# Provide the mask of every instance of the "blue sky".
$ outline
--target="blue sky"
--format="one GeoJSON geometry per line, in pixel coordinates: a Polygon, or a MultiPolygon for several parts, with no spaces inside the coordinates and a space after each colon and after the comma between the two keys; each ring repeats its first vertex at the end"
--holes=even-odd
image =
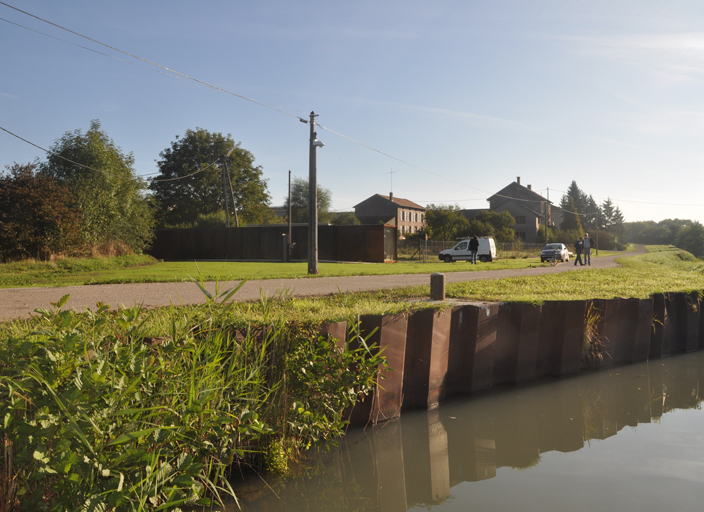
{"type": "MultiPolygon", "coordinates": [[[[421,203],[450,203],[466,208],[487,207],[486,198],[520,176],[522,182],[557,202],[572,180],[599,202],[611,196],[629,221],[679,217],[704,221],[704,86],[704,3],[697,1],[534,1],[350,1],[346,2],[125,0],[114,2],[70,0],[8,0],[11,5],[95,39],[232,92],[283,108],[292,117],[192,82],[154,71],[153,67],[0,5],[0,126],[46,148],[67,131],[87,129],[91,119],[99,119],[108,135],[126,152],[134,152],[138,174],[155,174],[158,155],[180,134],[197,127],[229,134],[254,154],[267,179],[274,206],[284,203],[288,172],[308,178],[308,126],[296,120],[314,110],[321,125],[398,159],[394,159],[319,127],[317,137],[327,145],[318,151],[318,181],[333,192],[333,209],[345,211],[374,193],[388,194],[393,176],[393,194],[421,203]],[[8,23],[3,19],[128,61],[113,59],[8,23]]],[[[41,151],[0,131],[0,166],[45,157],[41,151]]]]}

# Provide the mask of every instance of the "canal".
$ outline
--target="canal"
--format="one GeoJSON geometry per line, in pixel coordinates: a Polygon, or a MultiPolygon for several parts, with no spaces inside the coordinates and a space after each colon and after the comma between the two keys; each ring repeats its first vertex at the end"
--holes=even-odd
{"type": "MultiPolygon", "coordinates": [[[[372,428],[351,430],[338,447],[314,457],[296,479],[280,479],[269,477],[251,479],[236,488],[243,511],[387,511],[430,510],[445,511],[486,510],[653,511],[657,510],[704,511],[704,413],[702,409],[704,374],[704,351],[571,377],[494,391],[486,394],[445,402],[432,411],[403,412],[402,419],[372,428]]],[[[238,510],[233,504],[227,510],[238,510]]]]}

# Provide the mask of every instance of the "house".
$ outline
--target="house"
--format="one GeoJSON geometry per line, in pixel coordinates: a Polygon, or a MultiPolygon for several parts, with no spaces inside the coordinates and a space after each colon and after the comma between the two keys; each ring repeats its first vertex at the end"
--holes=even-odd
{"type": "MultiPolygon", "coordinates": [[[[487,199],[489,203],[489,211],[500,212],[508,211],[516,221],[514,228],[518,239],[527,243],[538,243],[537,235],[540,225],[544,223],[547,216],[547,224],[553,227],[552,210],[552,205],[549,200],[532,190],[532,185],[522,186],[519,176],[516,181],[511,183],[487,199]]],[[[460,210],[462,214],[470,220],[480,212],[485,210],[460,210]]]]}
{"type": "Polygon", "coordinates": [[[395,226],[398,228],[399,234],[412,233],[418,232],[425,224],[425,208],[409,200],[396,197],[391,192],[388,196],[376,194],[354,206],[356,216],[362,224],[382,224],[395,226]]]}

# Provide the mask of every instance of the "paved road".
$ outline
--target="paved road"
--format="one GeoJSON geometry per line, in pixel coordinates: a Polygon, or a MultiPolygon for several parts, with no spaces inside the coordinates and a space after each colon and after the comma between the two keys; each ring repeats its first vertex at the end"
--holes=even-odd
{"type": "MultiPolygon", "coordinates": [[[[28,317],[38,307],[47,307],[64,295],[70,293],[71,297],[66,306],[82,311],[86,307],[95,308],[96,303],[101,301],[112,306],[143,304],[146,308],[174,304],[196,304],[204,301],[203,293],[192,283],[145,283],[143,284],[94,285],[65,287],[0,289],[0,321],[28,317]]],[[[248,281],[234,298],[239,301],[257,300],[261,292],[272,296],[280,291],[289,290],[295,297],[320,296],[344,292],[366,291],[429,284],[429,274],[406,274],[402,275],[334,277],[291,279],[258,280],[248,281]]],[[[617,256],[592,258],[592,267],[575,267],[572,262],[559,264],[555,267],[509,270],[492,270],[469,272],[450,272],[446,274],[446,283],[536,275],[596,268],[610,268],[619,266],[614,261],[617,256]]],[[[630,252],[629,256],[645,252],[644,247],[639,246],[636,252],[630,252]]],[[[208,290],[214,292],[214,283],[208,283],[208,290]]],[[[469,265],[466,263],[454,263],[451,265],[469,265]]],[[[227,282],[227,289],[235,285],[227,282]]]]}

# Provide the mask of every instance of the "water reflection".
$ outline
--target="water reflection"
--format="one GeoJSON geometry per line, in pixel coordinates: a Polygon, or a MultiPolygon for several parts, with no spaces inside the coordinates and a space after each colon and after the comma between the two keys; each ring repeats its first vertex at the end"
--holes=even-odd
{"type": "MultiPolygon", "coordinates": [[[[432,411],[405,414],[401,420],[372,429],[350,432],[341,446],[315,462],[306,476],[290,481],[269,482],[273,490],[267,489],[261,481],[247,484],[238,490],[244,511],[339,510],[371,510],[404,512],[418,505],[430,506],[454,500],[452,488],[464,482],[477,482],[494,479],[501,484],[501,467],[531,471],[547,452],[572,452],[580,450],[594,440],[602,440],[615,436],[624,428],[659,421],[664,414],[679,409],[701,409],[701,385],[704,378],[704,351],[586,375],[565,380],[534,385],[447,403],[432,411]]],[[[700,435],[704,414],[698,414],[700,435]]]]}

